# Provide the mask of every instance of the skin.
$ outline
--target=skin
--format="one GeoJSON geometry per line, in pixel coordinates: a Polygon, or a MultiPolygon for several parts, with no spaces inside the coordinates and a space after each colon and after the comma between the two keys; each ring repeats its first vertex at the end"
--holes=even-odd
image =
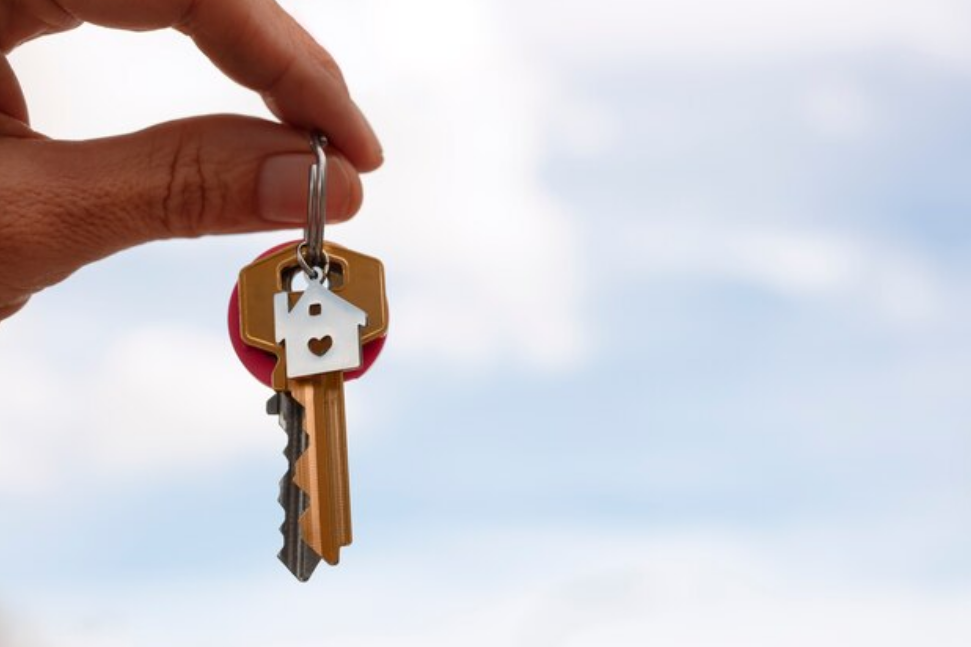
{"type": "Polygon", "coordinates": [[[267,160],[304,155],[309,166],[308,130],[318,130],[328,135],[328,219],[345,220],[358,211],[362,198],[360,174],[377,168],[383,161],[380,143],[351,97],[340,70],[330,55],[272,0],[0,0],[0,189],[0,321],[16,312],[37,292],[62,280],[84,265],[134,245],[160,239],[267,230],[298,226],[307,204],[301,194],[285,201],[267,199],[267,160]],[[228,77],[258,93],[281,123],[237,116],[209,116],[164,123],[134,134],[80,142],[54,141],[31,129],[25,98],[5,55],[32,38],[73,29],[84,22],[137,31],[173,28],[191,37],[200,50],[228,77]]]}

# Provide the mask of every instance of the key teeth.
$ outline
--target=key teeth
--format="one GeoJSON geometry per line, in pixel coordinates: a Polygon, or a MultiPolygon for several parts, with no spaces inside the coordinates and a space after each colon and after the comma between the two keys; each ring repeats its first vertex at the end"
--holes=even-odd
{"type": "MultiPolygon", "coordinates": [[[[309,494],[296,482],[294,470],[298,461],[307,449],[309,437],[304,427],[304,407],[288,393],[275,393],[267,403],[267,414],[278,416],[280,425],[287,434],[288,440],[282,452],[288,462],[288,471],[280,480],[280,492],[277,501],[285,510],[285,519],[279,529],[284,539],[283,545],[277,557],[300,582],[307,582],[322,559],[332,566],[339,564],[341,544],[335,546],[322,555],[304,541],[300,525],[301,518],[310,505],[309,494]],[[299,529],[294,531],[293,524],[299,529]]],[[[348,536],[344,541],[344,545],[351,543],[348,536]]]]}
{"type": "Polygon", "coordinates": [[[303,540],[299,530],[299,519],[309,505],[306,495],[293,480],[295,463],[308,439],[303,428],[303,407],[288,394],[276,393],[267,403],[268,414],[278,416],[280,425],[287,434],[287,443],[282,453],[288,459],[288,472],[280,479],[280,493],[277,499],[285,513],[280,529],[283,539],[283,545],[277,557],[299,582],[308,582],[322,558],[303,540]]]}
{"type": "Polygon", "coordinates": [[[279,393],[275,393],[274,395],[270,397],[266,404],[266,411],[268,415],[279,416],[281,407],[280,402],[281,397],[279,393]]]}

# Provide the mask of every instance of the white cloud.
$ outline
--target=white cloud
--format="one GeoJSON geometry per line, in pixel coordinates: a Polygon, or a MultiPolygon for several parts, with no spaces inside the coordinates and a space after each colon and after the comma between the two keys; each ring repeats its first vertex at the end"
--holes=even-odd
{"type": "Polygon", "coordinates": [[[84,449],[107,468],[132,474],[144,474],[146,470],[171,473],[173,467],[216,465],[250,450],[268,445],[260,428],[273,422],[263,417],[263,404],[269,392],[249,376],[234,359],[228,340],[162,326],[156,326],[130,332],[112,344],[102,362],[93,372],[82,407],[88,414],[85,429],[84,449]]]}
{"type": "Polygon", "coordinates": [[[833,299],[893,323],[916,324],[936,321],[950,308],[948,284],[927,260],[895,245],[839,232],[809,228],[782,228],[723,223],[715,220],[680,217],[636,223],[624,238],[628,246],[618,257],[622,266],[619,270],[647,280],[663,280],[680,277],[708,280],[727,280],[751,284],[797,299],[833,299]]]}
{"type": "Polygon", "coordinates": [[[57,466],[45,458],[55,455],[62,440],[54,429],[60,421],[56,418],[72,401],[72,392],[63,390],[59,381],[38,358],[36,352],[45,345],[42,332],[31,326],[26,315],[22,314],[3,323],[0,336],[0,354],[3,358],[0,368],[0,391],[8,395],[0,411],[0,492],[9,491],[24,493],[36,490],[55,478],[57,466]]]}
{"type": "Polygon", "coordinates": [[[866,135],[875,128],[878,120],[870,100],[859,85],[840,79],[825,79],[814,83],[807,91],[804,100],[804,111],[808,122],[819,135],[836,139],[853,139],[866,135]]]}
{"type": "Polygon", "coordinates": [[[574,65],[597,68],[606,65],[643,65],[667,67],[686,63],[710,66],[744,63],[764,63],[767,57],[829,56],[861,52],[910,52],[945,64],[971,68],[971,6],[960,0],[853,0],[848,2],[837,0],[735,0],[727,3],[714,0],[607,0],[593,4],[579,0],[557,2],[525,2],[504,4],[511,27],[527,35],[538,53],[574,65]]]}
{"type": "Polygon", "coordinates": [[[540,173],[548,138],[547,115],[556,112],[556,93],[542,70],[530,64],[520,43],[510,40],[493,3],[425,0],[405,6],[382,2],[363,3],[370,37],[359,40],[342,39],[327,6],[303,9],[309,25],[331,25],[323,40],[336,35],[335,49],[352,61],[372,61],[369,70],[356,69],[364,104],[370,107],[388,152],[387,167],[370,182],[363,217],[339,235],[358,246],[381,250],[387,260],[391,287],[400,289],[392,314],[396,346],[419,361],[468,366],[561,368],[580,360],[580,305],[584,288],[575,261],[579,250],[573,224],[543,184],[540,173]],[[376,57],[371,48],[392,52],[392,56],[376,57]]]}
{"type": "Polygon", "coordinates": [[[25,92],[33,126],[39,131],[56,138],[81,139],[114,135],[141,129],[163,121],[200,114],[234,112],[266,117],[270,115],[259,97],[228,80],[197,50],[189,39],[172,31],[133,33],[84,25],[73,31],[27,43],[9,56],[25,92]]]}
{"type": "Polygon", "coordinates": [[[440,645],[656,645],[687,647],[717,644],[775,647],[779,645],[853,647],[875,646],[921,647],[928,644],[959,647],[971,640],[971,591],[964,587],[914,583],[888,578],[868,580],[802,558],[816,550],[804,544],[793,550],[775,537],[740,536],[712,528],[683,533],[633,532],[622,534],[587,532],[571,528],[534,528],[513,533],[500,531],[395,538],[397,548],[369,568],[356,564],[318,573],[316,581],[301,587],[284,576],[194,584],[190,589],[177,582],[144,584],[130,590],[87,588],[81,597],[65,589],[45,597],[43,632],[61,646],[207,644],[215,638],[241,647],[332,643],[363,647],[388,644],[434,647],[440,645]],[[293,618],[320,618],[325,609],[325,623],[293,622],[293,618]],[[408,549],[408,560],[399,559],[402,548],[408,549]]]}
{"type": "MultiPolygon", "coordinates": [[[[256,456],[278,457],[282,471],[285,436],[276,419],[266,414],[264,406],[272,391],[250,376],[236,358],[227,335],[206,333],[178,324],[162,323],[148,324],[113,335],[100,317],[79,316],[72,324],[70,337],[62,336],[57,306],[42,298],[4,325],[0,341],[0,391],[12,396],[0,410],[0,495],[44,497],[54,494],[66,484],[149,483],[156,479],[190,478],[202,471],[214,471],[256,456]]],[[[349,434],[355,451],[366,450],[375,430],[387,426],[397,405],[394,392],[377,395],[375,390],[351,384],[346,389],[349,434]]]]}
{"type": "MultiPolygon", "coordinates": [[[[73,479],[146,479],[188,470],[215,469],[250,453],[281,451],[284,441],[283,433],[273,434],[273,420],[265,415],[263,404],[270,394],[237,364],[227,339],[215,338],[177,327],[155,326],[130,331],[101,347],[105,355],[88,359],[80,367],[63,358],[71,341],[55,337],[52,328],[26,311],[11,323],[34,329],[25,339],[12,330],[0,340],[6,360],[0,368],[0,385],[6,393],[20,393],[17,407],[7,406],[0,413],[0,492],[19,493],[52,491],[73,479]]],[[[99,337],[91,336],[89,344],[99,345],[99,337]]]]}

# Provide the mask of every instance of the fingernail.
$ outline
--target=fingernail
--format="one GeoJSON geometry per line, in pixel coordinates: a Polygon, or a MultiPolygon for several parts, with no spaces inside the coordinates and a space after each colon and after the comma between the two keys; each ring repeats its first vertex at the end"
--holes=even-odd
{"type": "MultiPolygon", "coordinates": [[[[305,223],[307,218],[309,182],[309,170],[314,160],[313,156],[301,154],[288,154],[268,158],[263,164],[259,177],[258,197],[261,216],[268,221],[299,224],[305,223]]],[[[345,218],[348,214],[350,198],[348,172],[343,163],[330,157],[327,164],[327,220],[345,218]]]]}
{"type": "Polygon", "coordinates": [[[309,176],[309,170],[314,160],[310,154],[286,154],[268,158],[264,162],[259,176],[258,195],[260,214],[267,221],[299,224],[306,222],[309,176]]]}

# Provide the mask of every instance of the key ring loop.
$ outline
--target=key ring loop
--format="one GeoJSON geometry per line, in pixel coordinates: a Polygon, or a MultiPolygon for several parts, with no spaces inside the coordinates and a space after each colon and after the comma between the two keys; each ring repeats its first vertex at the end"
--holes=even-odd
{"type": "Polygon", "coordinates": [[[324,251],[322,265],[318,265],[308,262],[309,251],[306,241],[302,241],[297,244],[296,255],[298,263],[305,274],[310,281],[317,281],[323,284],[328,278],[330,267],[330,262],[329,255],[324,251]]]}
{"type": "Polygon", "coordinates": [[[329,141],[322,133],[314,132],[311,137],[311,148],[317,160],[309,169],[308,216],[304,239],[297,247],[297,260],[309,279],[324,281],[329,273],[330,260],[323,246],[326,220],[326,147],[329,141]],[[318,270],[324,271],[321,277],[317,275],[318,270]]]}

